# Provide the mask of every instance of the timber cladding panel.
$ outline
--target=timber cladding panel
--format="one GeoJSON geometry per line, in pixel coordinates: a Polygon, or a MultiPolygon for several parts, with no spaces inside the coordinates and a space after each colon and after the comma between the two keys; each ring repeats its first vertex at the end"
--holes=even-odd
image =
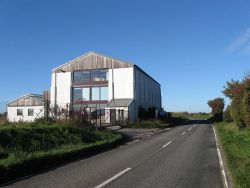
{"type": "Polygon", "coordinates": [[[36,99],[32,97],[28,96],[23,96],[25,97],[22,97],[13,101],[8,104],[8,107],[12,107],[25,106],[43,106],[44,104],[44,102],[36,99]]]}
{"type": "Polygon", "coordinates": [[[71,72],[79,70],[99,69],[121,68],[126,68],[133,67],[134,65],[129,63],[118,60],[113,58],[98,54],[94,52],[90,52],[73,60],[65,64],[60,66],[52,71],[56,72],[60,72],[62,71],[67,72],[71,72]]]}

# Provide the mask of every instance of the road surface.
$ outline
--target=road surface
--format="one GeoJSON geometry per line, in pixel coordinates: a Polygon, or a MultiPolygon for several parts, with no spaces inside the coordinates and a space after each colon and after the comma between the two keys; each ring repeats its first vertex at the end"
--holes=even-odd
{"type": "Polygon", "coordinates": [[[26,178],[10,184],[5,187],[23,187],[28,188],[32,187],[37,188],[43,187],[54,188],[58,187],[63,188],[79,187],[83,188],[94,187],[99,188],[103,187],[112,188],[131,188],[135,187],[144,188],[150,187],[155,188],[202,188],[219,188],[223,187],[222,180],[214,135],[212,127],[207,121],[194,121],[192,124],[175,127],[168,131],[149,136],[140,140],[136,140],[112,150],[72,163],[59,167],[48,172],[26,178]]]}

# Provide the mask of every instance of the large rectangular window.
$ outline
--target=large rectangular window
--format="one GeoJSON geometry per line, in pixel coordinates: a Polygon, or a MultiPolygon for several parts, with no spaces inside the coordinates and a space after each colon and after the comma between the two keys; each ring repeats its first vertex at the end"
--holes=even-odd
{"type": "Polygon", "coordinates": [[[108,79],[108,70],[92,70],[92,81],[107,81],[108,79]]]}
{"type": "Polygon", "coordinates": [[[100,70],[100,81],[107,81],[108,79],[108,70],[100,70]]]}
{"type": "Polygon", "coordinates": [[[92,100],[108,100],[108,87],[92,87],[92,100]]]}
{"type": "Polygon", "coordinates": [[[74,88],[74,101],[89,101],[90,99],[90,88],[74,88]]]}
{"type": "Polygon", "coordinates": [[[82,96],[83,100],[88,101],[90,100],[90,88],[82,88],[82,96]]]}
{"type": "Polygon", "coordinates": [[[92,100],[100,100],[100,94],[99,87],[92,87],[92,100]]]}
{"type": "Polygon", "coordinates": [[[23,116],[23,109],[17,109],[17,116],[23,116]]]}
{"type": "Polygon", "coordinates": [[[74,92],[73,90],[74,96],[74,101],[81,101],[82,99],[82,89],[80,88],[74,88],[74,92]]]}
{"type": "Polygon", "coordinates": [[[101,95],[100,96],[100,100],[108,100],[108,87],[100,87],[100,91],[101,95]]]}
{"type": "Polygon", "coordinates": [[[75,83],[80,83],[89,82],[90,80],[90,71],[75,71],[74,74],[74,80],[73,78],[74,82],[75,83]]]}

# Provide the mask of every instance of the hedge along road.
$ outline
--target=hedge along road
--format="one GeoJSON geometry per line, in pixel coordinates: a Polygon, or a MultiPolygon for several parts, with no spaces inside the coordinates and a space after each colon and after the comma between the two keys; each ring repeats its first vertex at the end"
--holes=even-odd
{"type": "Polygon", "coordinates": [[[11,184],[5,187],[51,187],[94,187],[98,188],[105,187],[188,187],[196,188],[195,187],[221,188],[223,185],[216,145],[212,126],[207,122],[203,121],[197,122],[197,121],[192,124],[174,127],[169,131],[153,135],[147,138],[121,146],[119,148],[102,153],[95,156],[66,165],[42,174],[27,178],[11,184]]]}

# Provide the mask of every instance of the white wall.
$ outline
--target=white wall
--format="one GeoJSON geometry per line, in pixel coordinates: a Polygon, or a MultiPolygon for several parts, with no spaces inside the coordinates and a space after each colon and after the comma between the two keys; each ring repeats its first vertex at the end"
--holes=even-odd
{"type": "MultiPolygon", "coordinates": [[[[128,98],[134,98],[133,90],[134,86],[133,81],[134,81],[133,74],[133,68],[119,68],[117,69],[113,69],[114,90],[114,97],[115,99],[128,98]]],[[[109,100],[113,99],[112,98],[112,69],[109,69],[109,100]]]]}
{"type": "Polygon", "coordinates": [[[8,107],[7,109],[8,117],[8,121],[13,122],[24,121],[31,122],[35,120],[35,118],[39,118],[44,116],[44,106],[26,106],[24,107],[8,107]],[[34,116],[28,116],[28,109],[34,109],[34,116]],[[23,116],[17,116],[17,109],[22,109],[23,111],[23,116]]]}
{"type": "Polygon", "coordinates": [[[56,96],[56,102],[59,107],[66,107],[67,104],[71,102],[71,72],[67,72],[63,73],[52,73],[51,86],[51,105],[54,106],[55,100],[55,94],[56,96]],[[56,87],[56,91],[55,93],[55,89],[56,87]]]}

